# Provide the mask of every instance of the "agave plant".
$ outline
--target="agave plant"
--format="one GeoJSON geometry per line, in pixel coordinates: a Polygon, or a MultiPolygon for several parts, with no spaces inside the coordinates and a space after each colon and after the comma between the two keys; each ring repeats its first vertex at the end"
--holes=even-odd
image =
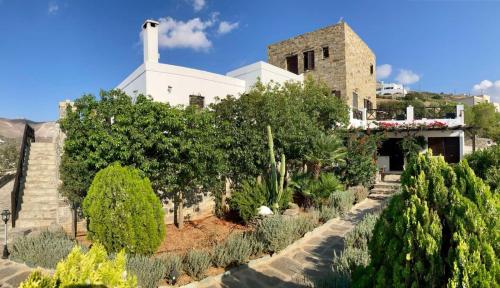
{"type": "Polygon", "coordinates": [[[305,156],[305,158],[308,164],[308,167],[314,179],[318,179],[322,168],[327,167],[334,167],[340,164],[345,163],[345,159],[347,152],[339,137],[332,134],[326,134],[322,133],[319,137],[316,138],[313,144],[313,151],[305,156]]]}
{"type": "Polygon", "coordinates": [[[268,125],[267,127],[268,141],[271,171],[270,179],[270,183],[271,200],[272,208],[275,212],[280,209],[279,204],[284,192],[284,182],[286,170],[286,162],[285,155],[281,154],[279,169],[279,173],[278,174],[274,151],[273,137],[271,127],[268,125]]]}

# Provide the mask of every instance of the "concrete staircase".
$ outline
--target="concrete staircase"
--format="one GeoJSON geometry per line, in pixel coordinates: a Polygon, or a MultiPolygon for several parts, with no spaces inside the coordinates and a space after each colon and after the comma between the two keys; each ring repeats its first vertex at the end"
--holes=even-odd
{"type": "Polygon", "coordinates": [[[55,143],[31,142],[26,174],[22,176],[21,187],[23,192],[21,199],[21,207],[18,218],[15,223],[16,227],[21,229],[28,228],[36,228],[46,226],[57,222],[58,198],[58,174],[56,146],[55,143]]]}
{"type": "Polygon", "coordinates": [[[401,187],[400,180],[400,175],[387,175],[384,177],[384,181],[378,180],[370,192],[371,196],[373,194],[377,195],[384,194],[392,194],[399,191],[401,187]]]}

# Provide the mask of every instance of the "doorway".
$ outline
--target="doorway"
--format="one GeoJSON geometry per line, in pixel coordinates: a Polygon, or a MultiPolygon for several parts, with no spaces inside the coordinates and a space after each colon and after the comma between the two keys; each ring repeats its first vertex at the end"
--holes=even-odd
{"type": "Polygon", "coordinates": [[[432,149],[433,155],[440,155],[444,156],[445,161],[449,163],[458,163],[460,160],[460,150],[459,137],[428,137],[428,148],[432,149]]]}
{"type": "Polygon", "coordinates": [[[400,144],[403,139],[397,138],[391,138],[382,142],[382,144],[378,151],[379,156],[389,156],[389,171],[403,171],[404,165],[404,155],[401,148],[400,144]]]}
{"type": "Polygon", "coordinates": [[[294,73],[298,75],[299,74],[298,67],[298,55],[294,55],[286,57],[286,66],[288,71],[294,73]]]}

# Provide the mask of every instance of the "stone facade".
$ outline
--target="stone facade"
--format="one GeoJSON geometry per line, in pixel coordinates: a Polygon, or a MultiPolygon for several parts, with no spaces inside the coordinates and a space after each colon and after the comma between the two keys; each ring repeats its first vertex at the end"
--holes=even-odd
{"type": "Polygon", "coordinates": [[[294,37],[268,46],[268,63],[290,71],[294,67],[288,67],[293,61],[293,57],[297,54],[298,74],[312,75],[316,79],[325,82],[335,95],[342,97],[350,107],[367,108],[364,99],[371,102],[372,108],[376,108],[376,81],[375,72],[376,62],[375,55],[362,39],[344,22],[294,37]],[[307,70],[304,61],[311,62],[306,59],[308,51],[314,51],[314,68],[307,70]],[[353,100],[355,93],[357,97],[357,103],[353,100]]]}

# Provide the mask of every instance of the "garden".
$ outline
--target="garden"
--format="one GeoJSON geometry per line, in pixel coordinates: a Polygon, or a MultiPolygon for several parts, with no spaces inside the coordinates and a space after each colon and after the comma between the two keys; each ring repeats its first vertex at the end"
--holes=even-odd
{"type": "MultiPolygon", "coordinates": [[[[316,227],[329,220],[347,213],[354,204],[363,201],[375,179],[377,169],[375,158],[381,136],[345,130],[349,110],[340,98],[332,97],[326,85],[309,79],[302,84],[268,85],[257,84],[254,89],[238,98],[228,96],[205,109],[194,107],[173,107],[141,95],[133,99],[118,90],[102,91],[99,99],[85,94],[66,113],[60,124],[66,136],[60,170],[61,184],[60,191],[88,224],[84,240],[57,230],[46,231],[18,238],[12,246],[12,260],[56,271],[50,276],[36,270],[21,287],[60,287],[85,283],[117,287],[151,287],[186,284],[224,271],[257,258],[278,253],[316,227]],[[207,194],[215,200],[214,216],[200,220],[190,220],[185,209],[200,202],[207,194]],[[163,204],[174,203],[174,225],[165,225],[165,210],[163,204]]],[[[408,286],[415,282],[420,287],[495,287],[500,272],[496,258],[499,240],[498,146],[469,156],[467,160],[451,167],[440,157],[417,153],[414,143],[405,143],[408,148],[408,164],[402,177],[402,192],[393,197],[385,211],[368,216],[346,236],[344,251],[332,259],[332,273],[321,279],[311,279],[313,287],[373,287],[408,286]]]]}

